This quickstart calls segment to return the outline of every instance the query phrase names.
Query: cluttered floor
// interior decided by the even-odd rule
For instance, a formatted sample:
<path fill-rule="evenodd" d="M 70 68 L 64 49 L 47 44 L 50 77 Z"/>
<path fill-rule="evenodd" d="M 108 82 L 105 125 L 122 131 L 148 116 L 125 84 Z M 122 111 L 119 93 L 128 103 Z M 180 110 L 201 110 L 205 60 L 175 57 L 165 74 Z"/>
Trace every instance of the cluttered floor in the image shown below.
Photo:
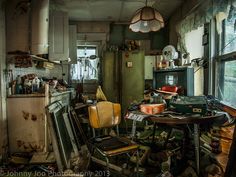
<path fill-rule="evenodd" d="M 47 119 L 50 136 L 50 143 L 44 152 L 40 152 L 34 151 L 26 153 L 15 153 L 2 158 L 0 170 L 0 176 L 25 176 L 29 177 L 40 176 L 117 176 L 162 177 L 169 177 L 173 176 L 182 177 L 195 177 L 202 176 L 210 177 L 223 176 L 226 166 L 234 129 L 234 122 L 230 115 L 222 111 L 223 107 L 212 97 L 205 98 L 189 97 L 179 98 L 167 104 L 174 106 L 175 110 L 169 108 L 164 110 L 158 114 L 147 114 L 147 111 L 161 109 L 160 107 L 148 108 L 140 111 L 140 103 L 132 104 L 129 108 L 124 120 L 121 120 L 121 110 L 120 105 L 106 101 L 99 102 L 95 105 L 89 105 L 80 103 L 76 103 L 72 106 L 64 105 L 59 101 L 52 104 L 47 107 Z M 186 99 L 197 99 L 196 103 L 202 103 L 193 105 L 194 102 L 188 101 L 195 110 L 202 110 L 203 114 L 193 114 Z M 178 104 L 185 99 L 185 104 Z"/>

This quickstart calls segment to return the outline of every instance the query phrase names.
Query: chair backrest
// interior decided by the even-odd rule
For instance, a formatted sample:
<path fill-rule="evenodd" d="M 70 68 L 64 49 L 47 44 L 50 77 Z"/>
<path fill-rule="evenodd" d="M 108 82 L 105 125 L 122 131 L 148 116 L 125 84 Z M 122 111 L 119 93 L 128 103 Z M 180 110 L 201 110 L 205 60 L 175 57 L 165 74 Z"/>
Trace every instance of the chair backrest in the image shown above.
<path fill-rule="evenodd" d="M 91 106 L 88 107 L 89 119 L 91 127 L 96 129 L 97 128 L 107 128 L 115 126 L 119 124 L 121 120 L 121 108 L 120 104 L 107 101 L 101 101 L 103 102 L 99 102 L 95 105 Z"/>

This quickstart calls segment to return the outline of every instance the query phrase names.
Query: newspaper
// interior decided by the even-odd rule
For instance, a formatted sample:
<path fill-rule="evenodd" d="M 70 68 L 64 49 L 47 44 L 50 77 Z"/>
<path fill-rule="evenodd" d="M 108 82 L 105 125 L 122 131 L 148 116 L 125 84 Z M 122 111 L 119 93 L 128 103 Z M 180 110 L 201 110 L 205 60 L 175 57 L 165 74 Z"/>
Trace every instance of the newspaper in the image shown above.
<path fill-rule="evenodd" d="M 126 114 L 125 118 L 132 120 L 138 121 L 142 122 L 140 121 L 144 121 L 142 120 L 144 119 L 150 116 L 151 115 L 148 115 L 136 113 L 134 113 L 130 112 Z"/>

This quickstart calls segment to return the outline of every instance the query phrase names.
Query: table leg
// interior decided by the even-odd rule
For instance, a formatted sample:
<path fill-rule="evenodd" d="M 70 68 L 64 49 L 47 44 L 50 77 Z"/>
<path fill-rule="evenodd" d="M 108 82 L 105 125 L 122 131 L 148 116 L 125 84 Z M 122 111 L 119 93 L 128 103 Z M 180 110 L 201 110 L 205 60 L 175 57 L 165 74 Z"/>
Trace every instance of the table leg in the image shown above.
<path fill-rule="evenodd" d="M 152 140 L 152 144 L 154 144 L 155 138 L 156 127 L 157 125 L 158 124 L 154 123 L 153 134 Z"/>
<path fill-rule="evenodd" d="M 167 145 L 169 141 L 171 133 L 172 133 L 172 128 L 173 130 L 172 126 L 171 129 L 168 133 L 166 140 L 164 144 L 164 148 L 167 149 Z"/>
<path fill-rule="evenodd" d="M 133 120 L 132 128 L 131 137 L 133 141 L 136 135 L 136 120 Z"/>
<path fill-rule="evenodd" d="M 198 124 L 194 124 L 194 139 L 195 151 L 196 165 L 196 169 L 199 176 L 200 168 L 200 150 L 199 135 L 199 126 Z"/>

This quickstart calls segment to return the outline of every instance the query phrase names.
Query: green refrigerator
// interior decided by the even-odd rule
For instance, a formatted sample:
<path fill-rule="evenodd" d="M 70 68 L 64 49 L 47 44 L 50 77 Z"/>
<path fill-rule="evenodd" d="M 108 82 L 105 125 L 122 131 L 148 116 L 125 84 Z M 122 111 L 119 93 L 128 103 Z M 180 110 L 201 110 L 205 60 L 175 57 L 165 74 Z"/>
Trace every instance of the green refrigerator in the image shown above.
<path fill-rule="evenodd" d="M 108 100 L 112 102 L 119 102 L 122 107 L 122 112 L 124 116 L 130 103 L 135 102 L 139 102 L 143 100 L 144 84 L 145 86 L 144 77 L 144 51 L 123 51 L 121 52 L 105 52 L 102 61 L 102 88 Z"/>

